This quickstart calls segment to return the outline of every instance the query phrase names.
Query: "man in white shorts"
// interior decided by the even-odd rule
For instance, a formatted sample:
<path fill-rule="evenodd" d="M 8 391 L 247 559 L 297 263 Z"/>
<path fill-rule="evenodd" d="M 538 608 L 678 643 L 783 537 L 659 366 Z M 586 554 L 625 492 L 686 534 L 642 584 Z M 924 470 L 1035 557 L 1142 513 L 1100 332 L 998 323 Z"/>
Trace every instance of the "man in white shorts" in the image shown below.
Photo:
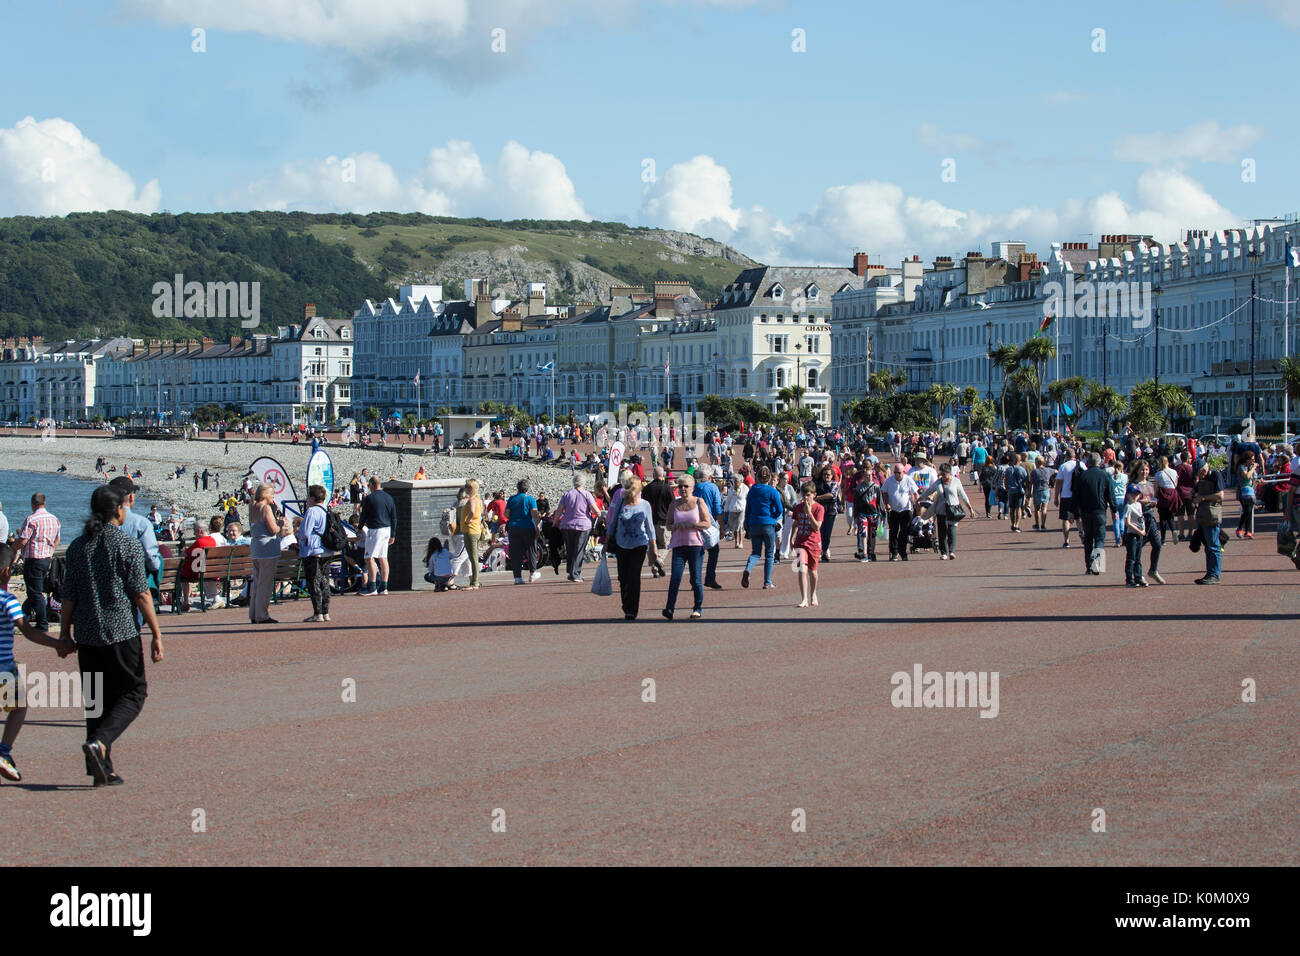
<path fill-rule="evenodd" d="M 365 535 L 366 581 L 358 593 L 359 596 L 384 595 L 388 594 L 388 579 L 389 573 L 388 550 L 391 540 L 392 530 L 397 518 L 395 503 L 390 495 L 382 489 L 378 476 L 371 476 L 369 483 L 370 492 L 363 501 L 360 525 Z"/>

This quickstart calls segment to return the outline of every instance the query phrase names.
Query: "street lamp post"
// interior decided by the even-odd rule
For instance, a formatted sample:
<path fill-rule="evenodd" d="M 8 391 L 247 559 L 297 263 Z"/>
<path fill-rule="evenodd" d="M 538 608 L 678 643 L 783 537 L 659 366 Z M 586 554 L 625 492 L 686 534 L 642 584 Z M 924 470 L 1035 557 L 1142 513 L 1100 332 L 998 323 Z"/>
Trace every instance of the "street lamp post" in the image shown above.
<path fill-rule="evenodd" d="M 1108 316 L 1103 315 L 1102 341 L 1103 347 L 1102 368 L 1103 387 L 1107 387 L 1108 371 Z"/>
<path fill-rule="evenodd" d="M 992 387 L 992 374 L 993 370 L 992 349 L 992 333 L 993 325 L 992 321 L 986 321 L 985 325 L 987 341 L 987 376 L 988 380 L 987 385 L 987 400 L 991 402 L 993 400 Z"/>
<path fill-rule="evenodd" d="M 1251 340 L 1250 363 L 1250 407 L 1249 416 L 1254 424 L 1257 409 L 1256 390 L 1256 310 L 1255 306 L 1257 283 L 1258 260 L 1260 256 L 1259 251 L 1253 248 L 1248 251 L 1248 255 L 1251 259 L 1253 271 L 1251 280 L 1250 293 L 1251 297 L 1250 305 Z"/>
<path fill-rule="evenodd" d="M 1153 307 L 1152 311 L 1155 328 L 1154 380 L 1158 389 L 1160 374 L 1160 310 L 1158 306 L 1159 296 L 1162 288 L 1157 283 L 1152 289 L 1153 301 Z"/>
<path fill-rule="evenodd" d="M 802 343 L 795 343 L 796 357 L 796 375 L 794 385 L 795 386 L 794 395 L 797 409 L 801 410 L 801 397 L 799 391 L 801 384 L 801 357 Z"/>

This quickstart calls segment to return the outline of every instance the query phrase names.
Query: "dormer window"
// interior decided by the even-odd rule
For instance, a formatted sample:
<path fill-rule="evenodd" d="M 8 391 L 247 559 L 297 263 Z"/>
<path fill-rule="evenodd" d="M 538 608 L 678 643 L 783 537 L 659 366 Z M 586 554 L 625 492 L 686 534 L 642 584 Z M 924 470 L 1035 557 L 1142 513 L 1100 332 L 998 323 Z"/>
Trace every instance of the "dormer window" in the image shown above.
<path fill-rule="evenodd" d="M 806 298 L 812 300 L 817 299 L 819 295 L 819 288 L 814 282 L 805 289 Z"/>
<path fill-rule="evenodd" d="M 340 330 L 340 334 L 342 339 L 350 339 L 351 335 L 351 330 L 345 327 Z"/>
<path fill-rule="evenodd" d="M 770 291 L 770 294 L 773 299 L 781 299 L 784 294 L 784 287 L 779 283 L 775 283 Z"/>

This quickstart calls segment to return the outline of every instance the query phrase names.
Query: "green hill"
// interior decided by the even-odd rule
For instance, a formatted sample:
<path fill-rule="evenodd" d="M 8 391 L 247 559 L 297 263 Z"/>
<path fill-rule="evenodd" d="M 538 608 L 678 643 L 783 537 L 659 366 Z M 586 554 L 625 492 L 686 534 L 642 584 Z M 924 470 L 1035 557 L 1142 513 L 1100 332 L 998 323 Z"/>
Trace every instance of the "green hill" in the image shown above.
<path fill-rule="evenodd" d="M 658 279 L 686 279 L 708 300 L 753 261 L 720 243 L 687 234 L 601 222 L 497 221 L 389 213 L 354 215 L 260 212 L 171 215 L 107 212 L 72 214 L 62 218 L 0 217 L 0 336 L 42 335 L 48 340 L 86 336 L 130 335 L 139 338 L 242 335 L 237 318 L 207 320 L 162 318 L 152 315 L 153 285 L 182 273 L 188 283 L 260 281 L 262 332 L 298 320 L 305 302 L 315 302 L 319 315 L 349 317 L 365 298 L 377 301 L 396 294 L 398 284 L 442 283 L 445 298 L 461 298 L 465 278 L 487 278 L 494 292 L 517 297 L 529 281 L 546 281 L 548 304 L 607 298 L 610 284 L 649 284 Z"/>

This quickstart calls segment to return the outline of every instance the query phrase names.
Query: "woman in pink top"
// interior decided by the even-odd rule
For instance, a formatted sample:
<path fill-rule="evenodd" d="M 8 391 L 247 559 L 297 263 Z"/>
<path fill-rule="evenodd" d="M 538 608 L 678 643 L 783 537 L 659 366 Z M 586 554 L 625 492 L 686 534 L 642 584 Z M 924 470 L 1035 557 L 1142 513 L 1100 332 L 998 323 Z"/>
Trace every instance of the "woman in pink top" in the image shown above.
<path fill-rule="evenodd" d="M 702 618 L 703 586 L 702 568 L 703 548 L 703 531 L 711 526 L 710 511 L 702 500 L 694 496 L 694 478 L 683 474 L 676 482 L 678 493 L 668 517 L 668 528 L 671 532 L 669 543 L 672 553 L 672 567 L 666 608 L 661 612 L 666 619 L 672 620 L 683 571 L 689 566 L 694 602 L 691 620 Z"/>

